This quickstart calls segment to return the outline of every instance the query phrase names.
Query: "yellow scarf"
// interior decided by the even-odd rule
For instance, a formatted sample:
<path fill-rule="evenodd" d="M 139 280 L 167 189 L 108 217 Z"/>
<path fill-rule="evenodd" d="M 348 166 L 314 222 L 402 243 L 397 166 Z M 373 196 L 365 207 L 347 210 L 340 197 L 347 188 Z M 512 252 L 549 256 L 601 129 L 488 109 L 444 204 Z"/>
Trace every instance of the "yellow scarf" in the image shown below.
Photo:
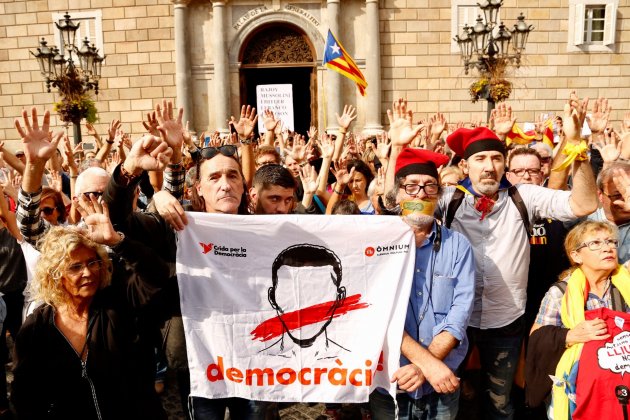
<path fill-rule="evenodd" d="M 556 172 L 561 171 L 567 168 L 576 160 L 580 161 L 584 161 L 588 159 L 588 146 L 586 142 L 582 142 L 576 145 L 572 144 L 567 144 L 563 150 L 562 154 L 567 156 L 563 162 L 557 167 L 551 170 Z"/>
<path fill-rule="evenodd" d="M 583 272 L 578 268 L 570 275 L 565 293 L 562 299 L 561 308 L 561 317 L 564 327 L 572 329 L 585 319 L 584 310 L 587 293 L 586 287 L 587 282 Z M 569 418 L 569 409 L 568 388 L 566 380 L 573 366 L 579 359 L 583 347 L 583 343 L 573 345 L 566 349 L 557 366 L 556 377 L 559 381 L 555 383 L 552 388 L 553 400 L 554 420 L 565 420 Z M 619 265 L 611 279 L 612 283 L 619 291 L 626 302 L 630 302 L 630 273 L 623 265 Z"/>

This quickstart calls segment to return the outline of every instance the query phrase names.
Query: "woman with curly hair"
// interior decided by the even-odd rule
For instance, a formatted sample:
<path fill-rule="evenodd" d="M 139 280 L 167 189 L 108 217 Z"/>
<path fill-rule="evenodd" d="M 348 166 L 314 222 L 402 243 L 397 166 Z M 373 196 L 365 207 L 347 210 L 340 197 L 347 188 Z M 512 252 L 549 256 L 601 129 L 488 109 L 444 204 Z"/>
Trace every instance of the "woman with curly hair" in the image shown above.
<path fill-rule="evenodd" d="M 39 244 L 41 257 L 37 265 L 35 277 L 29 286 L 31 297 L 44 303 L 26 321 L 16 337 L 12 399 L 19 419 L 135 419 L 140 418 L 163 419 L 167 418 L 154 388 L 153 347 L 146 337 L 147 325 L 151 321 L 142 311 L 161 288 L 168 276 L 168 267 L 142 244 L 125 239 L 123 235 L 114 231 L 105 208 L 91 194 L 90 201 L 82 196 L 80 205 L 82 215 L 88 227 L 88 232 L 74 227 L 52 227 Z M 104 244 L 116 253 L 111 258 Z"/>

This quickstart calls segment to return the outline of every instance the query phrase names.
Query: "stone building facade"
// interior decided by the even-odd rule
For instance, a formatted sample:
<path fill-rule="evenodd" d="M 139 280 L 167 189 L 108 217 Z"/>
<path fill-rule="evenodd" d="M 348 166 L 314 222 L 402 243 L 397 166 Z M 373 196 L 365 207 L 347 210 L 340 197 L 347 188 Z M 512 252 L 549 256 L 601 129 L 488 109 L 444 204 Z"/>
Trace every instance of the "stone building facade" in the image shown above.
<path fill-rule="evenodd" d="M 478 11 L 475 0 L 25 0 L 0 0 L 0 140 L 16 140 L 13 120 L 28 105 L 50 109 L 56 94 L 47 93 L 36 61 L 30 54 L 43 36 L 51 44 L 60 44 L 54 24 L 66 11 L 82 22 L 83 31 L 106 55 L 97 103 L 101 131 L 114 117 L 122 120 L 126 131 L 137 134 L 143 131 L 141 121 L 160 98 L 174 98 L 186 108 L 186 116 L 195 132 L 226 128 L 227 117 L 238 114 L 241 103 L 255 104 L 256 84 L 292 83 L 294 110 L 298 130 L 313 123 L 321 129 L 336 127 L 335 112 L 341 112 L 344 103 L 358 107 L 357 130 L 374 130 L 387 125 L 386 110 L 395 98 L 406 97 L 420 120 L 437 111 L 445 113 L 449 122 L 485 117 L 485 101 L 471 103 L 468 88 L 475 74 L 465 75 L 458 49 L 452 39 L 465 23 L 473 24 Z M 538 112 L 559 112 L 573 88 L 582 96 L 610 98 L 614 110 L 613 119 L 619 121 L 630 107 L 630 6 L 625 0 L 505 0 L 499 17 L 510 28 L 521 11 L 536 29 L 530 34 L 521 68 L 509 74 L 515 88 L 509 101 L 521 122 L 532 121 Z M 329 27 L 353 58 L 368 80 L 367 96 L 361 97 L 353 82 L 322 67 L 323 49 Z"/>

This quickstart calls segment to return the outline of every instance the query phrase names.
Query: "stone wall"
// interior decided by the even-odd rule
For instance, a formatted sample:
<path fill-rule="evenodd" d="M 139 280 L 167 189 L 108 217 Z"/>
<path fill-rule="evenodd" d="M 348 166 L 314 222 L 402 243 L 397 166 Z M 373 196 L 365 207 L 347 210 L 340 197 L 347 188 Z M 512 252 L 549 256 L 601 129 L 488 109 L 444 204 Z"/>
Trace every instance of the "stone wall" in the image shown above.
<path fill-rule="evenodd" d="M 173 0 L 0 0 L 0 140 L 15 140 L 14 121 L 23 108 L 35 104 L 39 109 L 50 108 L 57 96 L 46 93 L 36 60 L 28 53 L 35 50 L 41 37 L 54 44 L 52 14 L 85 10 L 101 10 L 105 60 L 97 103 L 100 119 L 98 129 L 103 132 L 108 122 L 116 118 L 123 120 L 126 131 L 136 134 L 143 132 L 141 120 L 160 98 L 175 98 L 175 69 Z M 621 0 L 617 14 L 616 44 L 614 52 L 569 52 L 567 37 L 568 0 L 506 0 L 501 14 L 508 27 L 512 26 L 521 11 L 536 28 L 530 35 L 522 67 L 513 73 L 514 90 L 510 102 L 521 122 L 532 121 L 537 112 L 559 112 L 571 90 L 576 89 L 581 96 L 610 98 L 614 110 L 612 119 L 621 120 L 624 111 L 630 109 L 630 39 L 627 1 Z M 406 97 L 420 120 L 439 110 L 445 113 L 450 122 L 485 117 L 485 102 L 471 103 L 467 89 L 474 78 L 464 74 L 459 54 L 451 52 L 451 0 L 380 0 L 380 20 L 382 64 L 382 122 L 386 126 L 385 112 L 395 98 Z M 189 6 L 188 40 L 192 65 L 193 118 L 198 132 L 213 124 L 212 90 L 212 5 L 210 1 L 193 0 Z M 363 33 L 365 6 L 364 0 L 341 0 L 341 35 L 347 48 L 359 63 L 364 61 Z M 228 0 L 228 39 L 232 42 L 235 36 L 234 21 L 248 9 L 263 5 L 271 9 L 278 9 L 288 2 L 279 0 Z M 296 0 L 289 3 L 309 9 L 321 22 L 320 32 L 326 36 L 326 1 Z M 230 62 L 230 108 L 235 113 L 239 106 L 238 65 Z M 343 80 L 342 85 L 343 102 L 355 104 L 360 110 L 364 109 L 365 99 L 360 97 L 351 82 Z M 364 120 L 361 115 L 356 126 L 359 130 Z"/>

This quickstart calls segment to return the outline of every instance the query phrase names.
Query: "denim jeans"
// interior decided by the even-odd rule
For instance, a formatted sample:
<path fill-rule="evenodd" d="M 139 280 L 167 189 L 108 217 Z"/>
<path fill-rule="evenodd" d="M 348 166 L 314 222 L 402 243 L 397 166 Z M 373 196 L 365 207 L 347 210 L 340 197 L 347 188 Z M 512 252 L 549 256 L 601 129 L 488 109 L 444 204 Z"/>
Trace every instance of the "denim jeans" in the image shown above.
<path fill-rule="evenodd" d="M 448 394 L 441 394 L 434 392 L 415 400 L 411 398 L 405 393 L 399 393 L 396 398 L 398 405 L 398 419 L 405 420 L 455 420 L 458 411 L 458 407 L 460 390 L 458 388 L 454 393 Z M 396 419 L 395 407 L 393 400 L 389 394 L 384 394 L 376 390 L 370 396 L 370 407 L 372 414 L 372 419 L 377 420 L 391 420 Z"/>
<path fill-rule="evenodd" d="M 191 418 L 195 420 L 224 420 L 226 411 L 228 408 L 231 420 L 265 420 L 266 410 L 269 403 L 265 402 L 248 400 L 241 398 L 232 398 L 210 399 L 198 397 L 191 397 Z"/>
<path fill-rule="evenodd" d="M 501 419 L 514 419 L 514 410 L 510 399 L 510 395 L 515 373 L 517 368 L 522 342 L 525 332 L 525 317 L 522 316 L 512 323 L 500 328 L 482 330 L 478 328 L 469 327 L 467 332 L 471 349 L 475 344 L 479 351 L 481 370 L 481 385 L 483 404 L 482 418 L 490 420 Z"/>

